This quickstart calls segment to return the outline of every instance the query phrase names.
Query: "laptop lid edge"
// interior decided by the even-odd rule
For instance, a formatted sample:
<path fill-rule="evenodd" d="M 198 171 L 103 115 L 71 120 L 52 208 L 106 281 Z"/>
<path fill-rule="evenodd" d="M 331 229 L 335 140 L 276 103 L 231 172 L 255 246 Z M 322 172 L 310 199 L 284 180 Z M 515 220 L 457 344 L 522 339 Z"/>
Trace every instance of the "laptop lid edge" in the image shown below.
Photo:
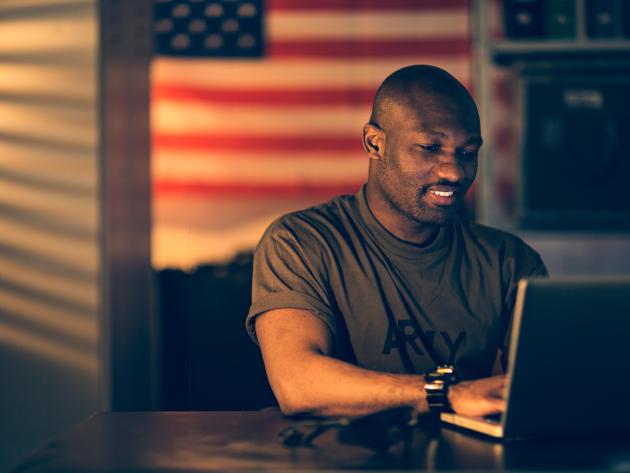
<path fill-rule="evenodd" d="M 520 280 L 518 284 L 515 304 L 512 317 L 512 332 L 510 338 L 510 343 L 508 355 L 508 360 L 506 372 L 506 391 L 505 395 L 506 405 L 506 410 L 501 417 L 501 425 L 504 435 L 509 434 L 506 428 L 506 424 L 509 414 L 509 400 L 516 360 L 516 356 L 521 330 L 522 315 L 523 315 L 527 289 L 529 284 L 529 279 L 525 278 Z"/>

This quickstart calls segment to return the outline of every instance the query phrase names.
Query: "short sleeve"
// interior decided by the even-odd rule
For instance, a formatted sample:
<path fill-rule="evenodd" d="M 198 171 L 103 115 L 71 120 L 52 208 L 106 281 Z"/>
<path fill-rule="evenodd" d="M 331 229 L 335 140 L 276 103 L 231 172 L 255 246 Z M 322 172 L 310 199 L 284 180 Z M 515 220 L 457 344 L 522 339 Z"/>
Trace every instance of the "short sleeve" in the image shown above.
<path fill-rule="evenodd" d="M 254 253 L 252 291 L 252 303 L 246 319 L 246 328 L 253 340 L 257 342 L 255 331 L 255 318 L 260 314 L 273 309 L 287 308 L 302 309 L 310 311 L 327 325 L 334 335 L 336 330 L 335 317 L 330 307 L 326 270 L 323 264 L 321 243 L 309 233 L 315 230 L 307 227 L 292 228 L 286 221 L 281 220 L 274 223 L 264 234 Z"/>

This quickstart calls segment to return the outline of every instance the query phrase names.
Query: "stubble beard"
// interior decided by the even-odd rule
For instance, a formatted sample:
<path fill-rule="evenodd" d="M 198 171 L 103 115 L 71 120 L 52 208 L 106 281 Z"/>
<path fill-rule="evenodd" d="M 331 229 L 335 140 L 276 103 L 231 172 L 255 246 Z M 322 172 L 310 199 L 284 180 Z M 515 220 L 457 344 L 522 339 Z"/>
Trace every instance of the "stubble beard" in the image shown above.
<path fill-rule="evenodd" d="M 441 226 L 450 222 L 456 212 L 457 207 L 450 211 L 446 209 L 442 211 L 435 209 L 428 209 L 424 201 L 428 191 L 425 187 L 410 193 L 400 191 L 412 187 L 402 182 L 397 183 L 387 182 L 384 187 L 386 199 L 391 209 L 408 220 L 420 225 L 434 225 Z"/>
<path fill-rule="evenodd" d="M 387 206 L 398 216 L 419 226 L 428 225 L 443 226 L 452 220 L 461 205 L 461 201 L 451 209 L 428 208 L 425 200 L 429 191 L 430 184 L 417 188 L 414 178 L 399 174 L 398 176 L 391 160 L 379 162 L 382 167 L 379 171 L 380 177 L 378 186 Z"/>

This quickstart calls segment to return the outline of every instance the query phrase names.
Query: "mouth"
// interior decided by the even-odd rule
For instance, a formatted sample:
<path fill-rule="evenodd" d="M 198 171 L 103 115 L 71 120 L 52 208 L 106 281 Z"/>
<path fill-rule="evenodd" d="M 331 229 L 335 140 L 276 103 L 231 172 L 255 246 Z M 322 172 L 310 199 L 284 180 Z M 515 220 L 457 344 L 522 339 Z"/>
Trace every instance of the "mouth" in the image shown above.
<path fill-rule="evenodd" d="M 429 197 L 430 201 L 437 205 L 446 207 L 454 205 L 458 200 L 459 190 L 454 188 L 448 188 L 445 186 L 436 187 L 431 188 L 427 189 L 426 195 Z"/>

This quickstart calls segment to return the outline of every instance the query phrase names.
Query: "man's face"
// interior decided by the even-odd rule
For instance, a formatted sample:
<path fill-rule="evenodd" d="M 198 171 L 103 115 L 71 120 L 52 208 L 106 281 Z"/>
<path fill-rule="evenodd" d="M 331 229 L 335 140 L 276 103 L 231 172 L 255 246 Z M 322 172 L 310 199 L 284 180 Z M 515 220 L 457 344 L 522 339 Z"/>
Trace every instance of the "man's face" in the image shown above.
<path fill-rule="evenodd" d="M 449 221 L 463 202 L 464 196 L 476 176 L 478 151 L 481 144 L 478 116 L 474 107 L 463 107 L 449 100 L 425 99 L 421 108 L 408 105 L 397 105 L 383 129 L 385 146 L 374 177 L 378 180 L 382 198 L 386 200 L 387 206 L 405 220 L 441 225 Z"/>

